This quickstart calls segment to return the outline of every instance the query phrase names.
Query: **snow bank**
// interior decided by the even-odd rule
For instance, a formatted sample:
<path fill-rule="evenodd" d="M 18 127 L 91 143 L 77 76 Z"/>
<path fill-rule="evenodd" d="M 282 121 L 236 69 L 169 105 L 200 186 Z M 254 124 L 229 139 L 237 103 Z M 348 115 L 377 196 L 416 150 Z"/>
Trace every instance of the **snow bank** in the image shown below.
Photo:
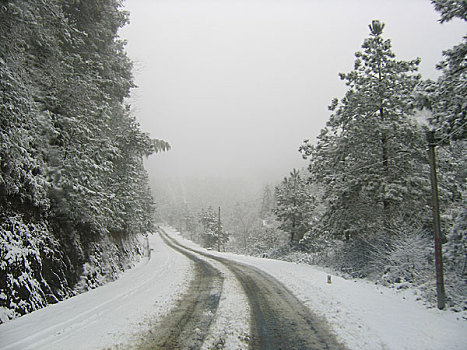
<path fill-rule="evenodd" d="M 135 260 L 139 260 L 144 250 L 141 244 L 142 236 L 136 235 L 128 237 L 116 234 L 110 235 L 95 236 L 88 232 L 83 233 L 69 227 L 67 229 L 55 227 L 46 220 L 40 220 L 36 222 L 19 214 L 9 215 L 3 214 L 0 218 L 0 324 L 7 321 L 80 293 L 95 288 L 118 278 L 121 272 L 133 266 Z"/>
<path fill-rule="evenodd" d="M 329 272 L 313 266 L 274 260 L 209 251 L 208 253 L 224 257 L 262 269 L 283 283 L 287 287 L 314 312 L 326 318 L 337 337 L 351 349 L 467 349 L 467 321 L 464 314 L 427 308 L 409 291 L 399 291 L 374 284 L 364 280 L 349 280 L 336 276 L 331 276 L 331 284 L 327 283 Z M 175 231 L 167 228 L 167 232 L 183 244 L 207 252 L 192 242 L 184 239 Z"/>
<path fill-rule="evenodd" d="M 159 235 L 149 236 L 150 245 L 153 249 L 151 259 L 146 258 L 135 267 L 123 273 L 120 279 L 61 302 L 36 311 L 7 323 L 0 325 L 0 346 L 1 350 L 16 349 L 99 349 L 118 346 L 125 349 L 137 342 L 138 338 L 156 324 L 174 305 L 189 284 L 191 273 L 191 265 L 189 260 L 166 246 L 160 239 Z"/>

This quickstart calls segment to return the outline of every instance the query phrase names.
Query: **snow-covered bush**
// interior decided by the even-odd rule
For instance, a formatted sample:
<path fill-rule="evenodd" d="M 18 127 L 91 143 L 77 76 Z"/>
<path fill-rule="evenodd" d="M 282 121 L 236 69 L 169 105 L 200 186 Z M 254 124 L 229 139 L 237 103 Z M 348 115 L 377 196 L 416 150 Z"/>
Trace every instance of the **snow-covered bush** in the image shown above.
<path fill-rule="evenodd" d="M 433 249 L 433 244 L 430 235 L 422 231 L 414 231 L 405 230 L 397 232 L 386 238 L 381 238 L 373 245 L 374 249 L 371 255 L 371 269 L 373 276 L 385 284 L 392 284 L 409 283 L 418 286 L 422 285 L 434 279 L 434 267 L 433 260 L 434 256 Z"/>
<path fill-rule="evenodd" d="M 335 259 L 330 260 L 329 263 L 333 268 L 346 273 L 353 277 L 363 278 L 364 277 L 368 277 L 372 271 L 370 267 L 370 258 L 372 251 L 371 242 L 367 239 L 357 237 L 344 241 L 340 244 L 336 245 Z"/>

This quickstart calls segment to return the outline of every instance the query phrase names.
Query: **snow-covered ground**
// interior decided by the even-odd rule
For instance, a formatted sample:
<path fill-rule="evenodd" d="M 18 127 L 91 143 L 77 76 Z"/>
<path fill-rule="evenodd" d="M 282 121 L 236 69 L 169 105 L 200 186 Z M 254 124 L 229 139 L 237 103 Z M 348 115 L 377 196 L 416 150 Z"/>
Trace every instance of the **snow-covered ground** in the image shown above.
<path fill-rule="evenodd" d="M 188 258 L 167 247 L 157 234 L 149 237 L 150 245 L 153 249 L 151 259 L 145 258 L 132 269 L 127 271 L 117 280 L 98 288 L 0 325 L 0 350 L 16 349 L 92 349 L 115 348 L 126 349 L 130 343 L 137 341 L 139 335 L 147 331 L 170 310 L 188 286 L 191 279 L 192 266 Z"/>
<path fill-rule="evenodd" d="M 192 265 L 188 259 L 165 245 L 157 234 L 149 237 L 153 250 L 151 260 L 145 259 L 134 268 L 124 273 L 120 279 L 104 286 L 6 323 L 0 326 L 0 349 L 81 349 L 126 348 L 152 327 L 174 306 L 176 301 L 188 286 L 191 279 Z M 204 250 L 184 239 L 174 231 L 166 228 L 167 233 L 183 244 L 193 248 L 255 266 L 269 273 L 285 285 L 314 312 L 326 318 L 338 338 L 351 349 L 467 349 L 467 322 L 461 314 L 433 309 L 427 309 L 409 292 L 401 292 L 358 280 L 348 280 L 332 275 L 332 284 L 327 283 L 327 272 L 313 266 Z M 220 336 L 230 338 L 225 329 L 247 329 L 247 310 L 240 295 L 241 291 L 228 271 L 222 271 L 223 267 L 213 264 L 224 273 L 225 280 L 217 317 L 205 342 L 213 345 Z M 226 344 L 234 344 L 233 339 L 227 339 Z M 229 319 L 228 314 L 235 316 L 233 320 Z M 243 342 L 236 342 L 236 348 Z"/>
<path fill-rule="evenodd" d="M 395 349 L 467 349 L 467 322 L 465 314 L 426 308 L 411 291 L 399 291 L 374 284 L 363 280 L 349 280 L 333 275 L 331 284 L 327 283 L 329 273 L 319 268 L 312 266 L 268 259 L 251 257 L 228 253 L 219 253 L 202 249 L 190 241 L 186 240 L 169 227 L 165 230 L 184 245 L 212 254 L 228 258 L 260 268 L 279 280 L 314 312 L 326 318 L 338 338 L 351 349 Z"/>
<path fill-rule="evenodd" d="M 224 279 L 224 283 L 218 309 L 213 323 L 210 328 L 210 332 L 205 340 L 201 350 L 217 349 L 216 346 L 221 341 L 225 348 L 231 350 L 239 350 L 248 348 L 248 343 L 250 323 L 249 324 L 250 310 L 247 299 L 243 292 L 242 287 L 231 271 L 225 266 L 219 262 L 207 259 L 201 256 L 200 258 L 209 262 L 222 273 Z"/>

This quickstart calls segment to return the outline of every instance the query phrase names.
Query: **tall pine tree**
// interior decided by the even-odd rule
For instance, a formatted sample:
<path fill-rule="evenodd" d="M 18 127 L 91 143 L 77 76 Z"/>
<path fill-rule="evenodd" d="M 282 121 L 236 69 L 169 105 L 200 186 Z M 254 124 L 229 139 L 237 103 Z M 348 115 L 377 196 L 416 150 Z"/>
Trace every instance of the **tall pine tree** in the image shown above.
<path fill-rule="evenodd" d="M 333 112 L 327 124 L 318 137 L 317 145 L 312 145 L 308 140 L 299 148 L 303 156 L 310 159 L 309 169 L 313 180 L 323 185 L 327 206 L 324 218 L 326 227 L 333 233 L 340 236 L 377 231 L 385 228 L 389 229 L 396 217 L 423 212 L 425 201 L 426 176 L 422 171 L 425 163 L 424 146 L 424 137 L 411 121 L 410 117 L 414 112 L 412 98 L 414 89 L 420 81 L 420 76 L 416 72 L 420 60 L 404 61 L 396 60 L 395 55 L 391 50 L 391 41 L 382 37 L 384 24 L 376 20 L 370 25 L 370 36 L 363 42 L 362 51 L 356 53 L 354 70 L 347 74 L 341 73 L 340 78 L 345 81 L 349 89 L 340 102 L 336 98 L 329 108 Z"/>

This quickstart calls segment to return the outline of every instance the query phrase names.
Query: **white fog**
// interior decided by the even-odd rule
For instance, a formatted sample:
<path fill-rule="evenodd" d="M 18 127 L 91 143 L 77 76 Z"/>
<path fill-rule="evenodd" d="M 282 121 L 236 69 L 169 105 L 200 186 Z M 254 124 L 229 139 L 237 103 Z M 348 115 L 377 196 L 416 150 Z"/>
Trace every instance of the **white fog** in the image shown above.
<path fill-rule="evenodd" d="M 342 98 L 346 88 L 337 73 L 352 71 L 355 51 L 359 51 L 372 19 L 378 19 L 386 23 L 384 35 L 391 40 L 398 59 L 421 58 L 420 71 L 424 78 L 435 78 L 438 74 L 434 66 L 441 60 L 441 52 L 460 41 L 466 26 L 458 19 L 442 25 L 428 0 L 353 0 L 320 1 L 316 0 L 133 0 L 126 3 L 126 8 L 130 13 L 130 24 L 123 28 L 120 35 L 128 41 L 127 50 L 135 65 L 134 71 L 137 88 L 132 93 L 131 106 L 144 131 L 171 144 L 172 151 L 151 156 L 146 165 L 152 180 L 158 182 L 168 178 L 187 177 L 242 179 L 259 187 L 266 183 L 276 184 L 293 169 L 307 166 L 297 151 L 303 140 L 316 137 L 330 115 L 327 108 L 334 97 Z"/>

